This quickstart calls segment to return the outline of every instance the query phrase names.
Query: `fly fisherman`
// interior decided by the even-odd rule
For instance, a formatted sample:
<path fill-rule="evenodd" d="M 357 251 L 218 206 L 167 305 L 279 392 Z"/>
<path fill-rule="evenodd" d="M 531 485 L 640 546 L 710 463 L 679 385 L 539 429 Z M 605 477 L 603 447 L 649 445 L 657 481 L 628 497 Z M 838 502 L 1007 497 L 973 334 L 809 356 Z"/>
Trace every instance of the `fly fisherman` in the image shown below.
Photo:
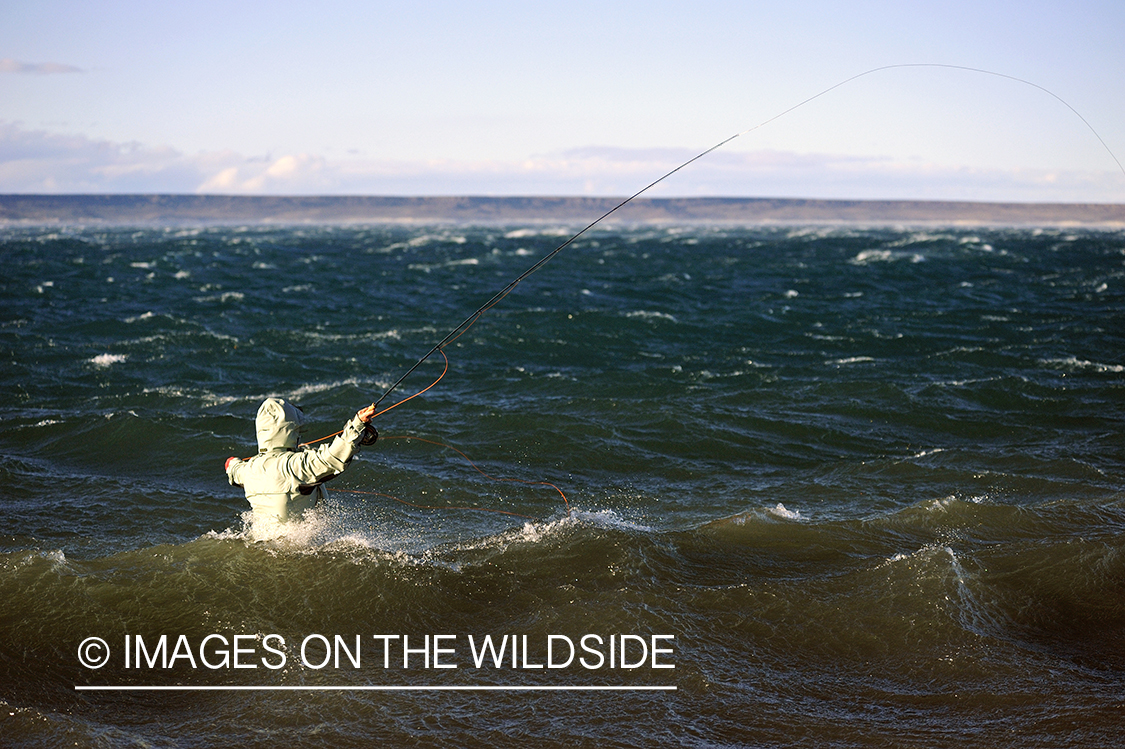
<path fill-rule="evenodd" d="M 373 445 L 378 437 L 377 432 L 370 422 L 375 412 L 374 405 L 361 409 L 331 441 L 314 448 L 298 445 L 304 422 L 303 414 L 298 407 L 282 398 L 268 398 L 261 404 L 256 417 L 258 454 L 246 461 L 233 456 L 227 459 L 225 467 L 230 484 L 243 487 L 252 509 L 254 520 L 286 521 L 298 517 L 327 496 L 323 484 L 345 470 L 360 446 Z"/>

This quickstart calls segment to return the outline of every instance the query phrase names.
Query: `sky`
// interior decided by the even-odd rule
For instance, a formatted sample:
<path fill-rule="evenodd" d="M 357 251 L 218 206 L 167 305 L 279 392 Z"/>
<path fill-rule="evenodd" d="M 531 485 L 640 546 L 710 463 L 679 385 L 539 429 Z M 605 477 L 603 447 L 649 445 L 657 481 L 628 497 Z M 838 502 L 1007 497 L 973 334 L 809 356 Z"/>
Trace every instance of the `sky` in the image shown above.
<path fill-rule="evenodd" d="M 707 0 L 416 2 L 333 0 L 311 2 L 6 0 L 0 6 L 0 193 L 153 193 L 307 195 L 629 195 L 725 138 L 736 138 L 653 187 L 650 197 L 745 197 L 1125 203 L 1125 87 L 1125 2 L 1110 0 L 764 2 Z"/>

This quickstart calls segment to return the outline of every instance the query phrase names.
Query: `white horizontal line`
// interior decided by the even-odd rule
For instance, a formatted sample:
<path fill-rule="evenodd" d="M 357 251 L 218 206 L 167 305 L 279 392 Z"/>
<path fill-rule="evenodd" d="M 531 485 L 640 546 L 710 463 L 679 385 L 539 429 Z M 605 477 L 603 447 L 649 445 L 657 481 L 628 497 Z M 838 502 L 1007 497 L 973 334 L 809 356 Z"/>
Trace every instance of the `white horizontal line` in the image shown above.
<path fill-rule="evenodd" d="M 333 686 L 329 685 L 294 686 L 280 685 L 276 686 L 232 685 L 204 686 L 173 685 L 165 686 L 148 685 L 126 686 L 104 685 L 83 686 L 77 685 L 73 688 L 77 691 L 677 691 L 677 686 L 518 686 L 425 685 L 390 686 L 386 685 Z"/>

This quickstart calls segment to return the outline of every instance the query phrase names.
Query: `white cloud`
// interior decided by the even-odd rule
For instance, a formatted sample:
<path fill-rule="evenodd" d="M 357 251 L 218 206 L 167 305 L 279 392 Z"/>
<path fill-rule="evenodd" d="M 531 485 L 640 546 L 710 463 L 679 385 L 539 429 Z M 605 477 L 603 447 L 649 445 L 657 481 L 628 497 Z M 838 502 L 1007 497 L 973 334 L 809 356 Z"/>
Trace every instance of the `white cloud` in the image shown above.
<path fill-rule="evenodd" d="M 19 73 L 42 74 L 76 73 L 85 72 L 81 69 L 71 65 L 51 62 L 41 63 L 25 63 L 9 58 L 2 58 L 0 62 L 0 73 Z"/>
<path fill-rule="evenodd" d="M 202 182 L 194 191 L 204 193 L 289 194 L 295 193 L 337 192 L 339 167 L 329 164 L 324 158 L 306 154 L 284 156 L 266 161 L 243 161 L 237 165 L 225 167 Z"/>
<path fill-rule="evenodd" d="M 0 193 L 145 193 L 445 195 L 629 195 L 696 155 L 684 149 L 633 149 L 614 147 L 589 147 L 519 159 L 399 161 L 347 157 L 335 159 L 304 153 L 253 159 L 231 151 L 185 154 L 171 147 L 121 143 L 25 129 L 16 124 L 0 122 Z M 653 190 L 648 196 L 712 196 L 865 199 L 928 199 L 1047 202 L 1125 202 L 1125 176 L 1110 166 L 1103 172 L 955 168 L 875 156 L 865 157 L 768 151 L 719 150 L 686 167 Z"/>
<path fill-rule="evenodd" d="M 188 157 L 169 147 L 150 147 L 135 143 L 119 143 L 91 139 L 81 135 L 67 135 L 25 129 L 16 124 L 0 122 L 0 192 L 10 193 L 127 192 L 191 192 L 213 168 L 212 164 L 239 157 L 232 154 L 217 154 Z"/>
<path fill-rule="evenodd" d="M 238 179 L 238 167 L 229 167 L 222 170 L 204 182 L 199 189 L 200 192 L 229 192 L 237 189 Z"/>

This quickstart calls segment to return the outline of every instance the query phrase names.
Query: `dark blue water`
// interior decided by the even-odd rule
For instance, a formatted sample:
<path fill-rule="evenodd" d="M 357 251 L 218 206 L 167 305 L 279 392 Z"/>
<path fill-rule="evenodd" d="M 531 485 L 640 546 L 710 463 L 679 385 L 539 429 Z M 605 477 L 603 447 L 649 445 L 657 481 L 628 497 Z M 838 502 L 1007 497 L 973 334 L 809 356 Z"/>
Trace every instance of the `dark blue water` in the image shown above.
<path fill-rule="evenodd" d="M 1125 232 L 1042 228 L 622 227 L 598 229 L 556 257 L 447 348 L 450 370 L 433 389 L 376 419 L 383 438 L 330 485 L 331 499 L 305 520 L 265 533 L 249 524 L 246 502 L 221 471 L 226 456 L 254 453 L 253 412 L 267 395 L 291 397 L 306 409 L 310 439 L 335 432 L 491 295 L 565 239 L 572 227 L 382 226 L 345 227 L 0 228 L 0 478 L 0 744 L 7 746 L 747 746 L 1114 746 L 1125 732 Z M 474 664 L 474 646 L 506 635 L 528 649 L 515 660 Z M 393 403 L 429 385 L 443 370 L 435 356 L 386 400 Z M 111 655 L 101 669 L 80 660 L 87 637 L 102 637 Z M 362 652 L 357 667 L 335 641 Z"/>

